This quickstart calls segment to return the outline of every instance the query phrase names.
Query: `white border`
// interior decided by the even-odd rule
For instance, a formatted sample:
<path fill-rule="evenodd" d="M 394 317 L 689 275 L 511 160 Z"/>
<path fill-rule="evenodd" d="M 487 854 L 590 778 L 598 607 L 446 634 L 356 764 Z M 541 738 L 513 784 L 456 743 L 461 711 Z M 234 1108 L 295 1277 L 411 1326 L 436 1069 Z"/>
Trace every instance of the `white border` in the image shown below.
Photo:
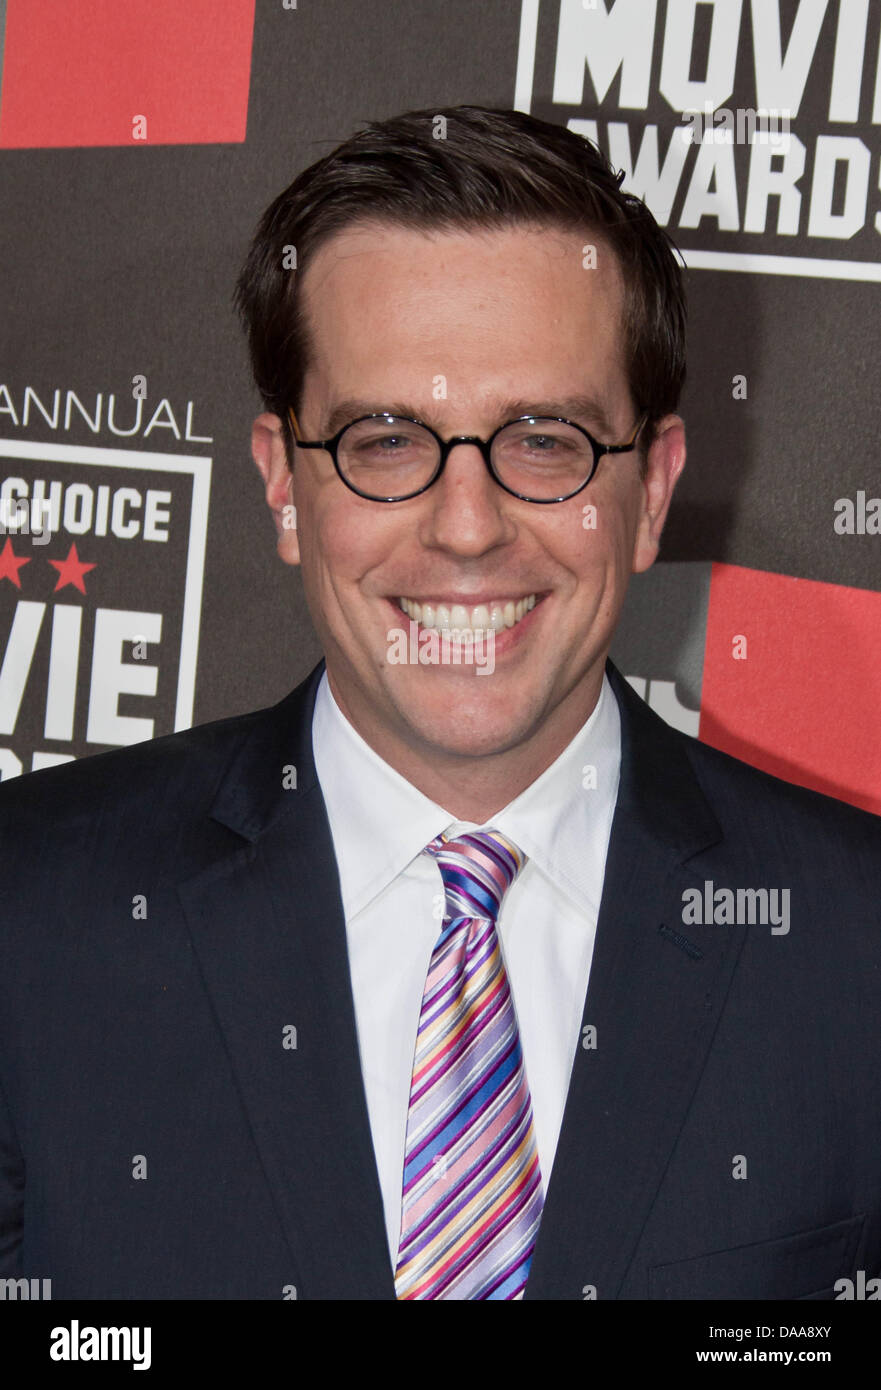
<path fill-rule="evenodd" d="M 192 509 L 187 554 L 178 683 L 174 727 L 175 731 L 191 727 L 192 723 L 199 638 L 212 458 L 145 451 L 4 439 L 0 439 L 0 456 L 40 461 L 116 467 L 191 474 L 193 479 Z"/>

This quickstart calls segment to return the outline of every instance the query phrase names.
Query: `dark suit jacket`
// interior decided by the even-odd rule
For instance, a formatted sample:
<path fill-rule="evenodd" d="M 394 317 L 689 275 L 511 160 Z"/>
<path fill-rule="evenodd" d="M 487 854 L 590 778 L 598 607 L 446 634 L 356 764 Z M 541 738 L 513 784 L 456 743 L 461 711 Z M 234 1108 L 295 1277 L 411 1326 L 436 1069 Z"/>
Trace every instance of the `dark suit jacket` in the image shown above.
<path fill-rule="evenodd" d="M 278 706 L 22 777 L 0 786 L 0 1275 L 52 1279 L 52 1298 L 282 1299 L 394 1299 L 394 1288 L 360 1067 L 341 901 L 333 847 L 311 752 L 311 715 L 322 664 Z M 881 1272 L 881 820 L 772 778 L 670 729 L 608 667 L 622 717 L 622 770 L 583 1024 L 596 1027 L 596 1047 L 578 1048 L 526 1298 L 580 1300 L 594 1287 L 598 1299 L 832 1298 L 837 1279 Z M 717 887 L 791 889 L 789 934 L 765 925 L 683 924 L 683 892 Z M 297 789 L 282 785 L 289 765 L 297 766 Z M 282 1045 L 292 1024 L 297 1047 Z"/>

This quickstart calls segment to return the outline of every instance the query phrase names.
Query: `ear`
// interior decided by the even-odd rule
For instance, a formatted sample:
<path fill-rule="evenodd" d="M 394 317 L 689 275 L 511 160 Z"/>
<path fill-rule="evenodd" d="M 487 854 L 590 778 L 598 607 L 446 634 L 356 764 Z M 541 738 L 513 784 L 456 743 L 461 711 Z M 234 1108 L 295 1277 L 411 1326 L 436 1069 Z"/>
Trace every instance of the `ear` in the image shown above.
<path fill-rule="evenodd" d="M 293 473 L 289 467 L 284 442 L 281 420 L 275 414 L 263 413 L 256 418 L 252 426 L 251 447 L 253 459 L 264 481 L 266 502 L 272 512 L 277 532 L 277 551 L 280 558 L 289 564 L 300 564 L 300 554 L 296 525 L 297 515 L 293 500 Z"/>
<path fill-rule="evenodd" d="M 645 477 L 642 481 L 642 506 L 634 545 L 632 571 L 636 573 L 645 571 L 654 563 L 676 483 L 685 465 L 686 453 L 684 422 L 677 414 L 664 417 L 655 427 L 655 437 L 648 451 Z"/>

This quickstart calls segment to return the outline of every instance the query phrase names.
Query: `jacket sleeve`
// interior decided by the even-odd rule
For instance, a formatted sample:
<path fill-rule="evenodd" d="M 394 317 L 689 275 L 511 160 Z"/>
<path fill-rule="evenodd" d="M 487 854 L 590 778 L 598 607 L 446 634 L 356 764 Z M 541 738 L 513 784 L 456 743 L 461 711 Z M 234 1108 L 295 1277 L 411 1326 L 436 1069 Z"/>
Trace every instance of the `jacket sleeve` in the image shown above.
<path fill-rule="evenodd" d="M 0 1277 L 20 1276 L 22 1265 L 25 1171 L 24 1161 L 13 1126 L 9 1109 L 0 1081 Z"/>

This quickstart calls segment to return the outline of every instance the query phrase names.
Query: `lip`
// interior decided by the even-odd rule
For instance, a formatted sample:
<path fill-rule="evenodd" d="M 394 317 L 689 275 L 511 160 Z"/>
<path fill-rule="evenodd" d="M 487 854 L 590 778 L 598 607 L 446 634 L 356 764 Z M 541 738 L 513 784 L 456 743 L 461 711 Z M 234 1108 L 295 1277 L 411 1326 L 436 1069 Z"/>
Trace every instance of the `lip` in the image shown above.
<path fill-rule="evenodd" d="M 537 603 L 546 595 L 547 591 L 528 590 L 521 593 L 513 588 L 509 590 L 497 588 L 483 593 L 464 595 L 433 591 L 423 598 L 404 590 L 398 591 L 406 597 L 421 604 L 428 602 L 450 606 L 460 605 L 469 609 L 481 604 L 488 605 L 501 597 L 510 597 L 516 593 L 522 598 L 528 597 L 531 593 L 535 592 Z"/>
<path fill-rule="evenodd" d="M 543 608 L 545 600 L 549 595 L 549 591 L 536 592 L 536 604 L 514 626 L 495 633 L 493 648 L 495 660 L 521 644 L 528 635 L 537 615 Z M 415 621 L 400 608 L 394 599 L 385 599 L 395 616 L 398 627 Z M 486 599 L 474 598 L 466 601 L 464 606 L 475 606 Z M 462 602 L 461 598 L 449 600 L 439 595 L 431 595 L 441 602 Z M 421 624 L 417 624 L 419 632 L 438 629 L 424 629 Z M 457 671 L 465 669 L 453 664 L 450 669 Z M 495 589 L 494 594 L 500 592 Z"/>

